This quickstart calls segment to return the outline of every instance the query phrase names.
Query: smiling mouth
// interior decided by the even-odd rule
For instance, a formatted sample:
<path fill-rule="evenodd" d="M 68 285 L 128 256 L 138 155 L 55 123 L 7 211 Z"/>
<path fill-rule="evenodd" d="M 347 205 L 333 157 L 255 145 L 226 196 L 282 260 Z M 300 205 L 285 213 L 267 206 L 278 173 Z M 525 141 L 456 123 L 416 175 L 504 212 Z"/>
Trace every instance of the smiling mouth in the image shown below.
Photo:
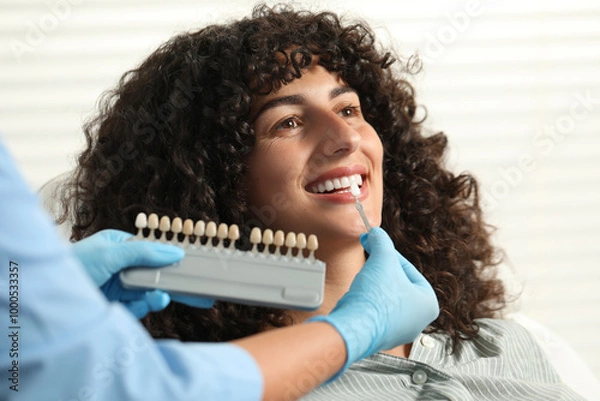
<path fill-rule="evenodd" d="M 363 177 L 359 174 L 354 174 L 349 176 L 343 176 L 332 179 L 325 180 L 321 182 L 311 184 L 306 190 L 311 193 L 320 194 L 328 194 L 350 192 L 351 183 L 356 182 L 360 189 L 363 183 Z"/>

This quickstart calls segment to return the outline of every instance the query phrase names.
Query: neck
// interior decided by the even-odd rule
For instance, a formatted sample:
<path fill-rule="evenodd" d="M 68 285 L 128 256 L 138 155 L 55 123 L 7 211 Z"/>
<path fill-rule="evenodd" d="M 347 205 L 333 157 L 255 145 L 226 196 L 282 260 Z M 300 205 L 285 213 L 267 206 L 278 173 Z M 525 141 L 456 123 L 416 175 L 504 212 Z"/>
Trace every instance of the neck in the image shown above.
<path fill-rule="evenodd" d="M 295 324 L 303 322 L 313 316 L 320 315 L 328 315 L 333 309 L 341 298 L 349 289 L 355 277 L 363 266 L 365 262 L 365 258 L 364 249 L 358 239 L 345 243 L 335 243 L 329 242 L 325 244 L 322 243 L 316 256 L 326 263 L 326 273 L 324 295 L 323 303 L 319 309 L 312 311 L 287 311 Z M 392 355 L 407 358 L 410 352 L 411 344 L 405 344 L 384 352 Z"/>
<path fill-rule="evenodd" d="M 299 323 L 313 316 L 329 314 L 343 295 L 348 291 L 353 280 L 364 264 L 365 260 L 364 250 L 358 239 L 344 243 L 321 242 L 316 257 L 326 263 L 326 269 L 325 286 L 323 302 L 319 309 L 312 311 L 288 311 L 288 313 L 293 319 L 294 323 Z"/>

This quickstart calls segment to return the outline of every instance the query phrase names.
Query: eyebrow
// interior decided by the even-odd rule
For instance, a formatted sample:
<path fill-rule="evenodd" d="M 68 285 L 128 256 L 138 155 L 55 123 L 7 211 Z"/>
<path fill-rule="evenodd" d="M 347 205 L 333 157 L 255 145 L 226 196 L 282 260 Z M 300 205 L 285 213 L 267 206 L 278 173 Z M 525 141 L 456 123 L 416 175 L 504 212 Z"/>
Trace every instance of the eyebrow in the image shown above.
<path fill-rule="evenodd" d="M 269 109 L 285 105 L 300 105 L 306 102 L 306 97 L 303 95 L 288 95 L 290 96 L 285 96 L 274 98 L 265 103 L 257 112 L 251 120 L 254 121 L 264 112 Z M 349 92 L 358 93 L 353 88 L 346 86 L 342 86 L 334 88 L 330 91 L 329 95 L 329 99 L 331 100 L 339 96 Z"/>

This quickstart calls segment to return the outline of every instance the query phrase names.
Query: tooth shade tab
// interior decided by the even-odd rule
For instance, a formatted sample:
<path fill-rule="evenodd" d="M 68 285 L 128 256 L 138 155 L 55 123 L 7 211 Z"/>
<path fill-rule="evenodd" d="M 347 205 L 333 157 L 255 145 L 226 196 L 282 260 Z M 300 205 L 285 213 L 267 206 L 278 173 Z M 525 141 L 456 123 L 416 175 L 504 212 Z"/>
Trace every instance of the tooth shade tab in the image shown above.
<path fill-rule="evenodd" d="M 359 186 L 361 186 L 363 182 L 361 174 L 353 174 L 355 175 L 339 177 L 330 180 L 326 180 L 322 182 L 315 184 L 311 185 L 310 191 L 314 193 L 320 193 L 333 192 L 339 190 L 346 190 L 351 189 L 352 183 L 356 183 Z"/>
<path fill-rule="evenodd" d="M 136 218 L 135 223 L 136 228 L 146 228 L 148 223 L 147 222 L 147 217 L 145 213 L 139 213 Z"/>
<path fill-rule="evenodd" d="M 178 234 L 182 232 L 183 227 L 183 223 L 181 218 L 179 217 L 175 217 L 172 222 L 171 225 L 171 230 L 174 234 Z"/>
<path fill-rule="evenodd" d="M 194 231 L 193 234 L 197 236 L 203 236 L 205 233 L 205 222 L 201 220 L 199 221 L 197 221 L 194 227 Z"/>
<path fill-rule="evenodd" d="M 182 231 L 184 234 L 184 235 L 188 236 L 193 234 L 194 227 L 194 223 L 193 220 L 189 219 L 186 219 L 183 224 Z"/>
<path fill-rule="evenodd" d="M 222 240 L 227 238 L 228 234 L 228 226 L 224 223 L 220 223 L 217 230 L 217 237 Z"/>
<path fill-rule="evenodd" d="M 148 220 L 147 225 L 150 230 L 150 234 L 149 236 L 150 238 L 155 239 L 155 230 L 158 229 L 159 225 L 159 219 L 157 214 L 153 213 L 148 216 Z"/>
<path fill-rule="evenodd" d="M 207 240 L 205 246 L 210 247 L 213 245 L 213 240 L 217 235 L 217 227 L 216 222 L 212 221 L 211 221 L 206 224 L 205 236 L 206 234 Z"/>
<path fill-rule="evenodd" d="M 157 214 L 152 213 L 152 214 L 149 215 L 148 220 L 148 228 L 155 230 L 156 229 L 159 227 L 159 219 Z"/>
<path fill-rule="evenodd" d="M 169 217 L 168 216 L 164 216 L 160 218 L 159 229 L 162 233 L 160 240 L 162 242 L 166 242 L 167 240 L 167 232 L 170 231 L 171 227 L 171 222 Z"/>
<path fill-rule="evenodd" d="M 226 238 L 227 238 L 228 234 L 228 226 L 224 223 L 220 223 L 218 226 L 217 231 L 217 235 L 216 235 L 219 241 L 218 242 L 217 247 L 220 249 L 224 247 L 223 243 Z"/>
<path fill-rule="evenodd" d="M 269 254 L 270 250 L 270 245 L 273 244 L 274 240 L 274 235 L 272 230 L 270 229 L 265 229 L 262 235 L 262 243 L 264 244 L 263 253 L 265 254 Z"/>
<path fill-rule="evenodd" d="M 362 177 L 361 175 L 357 174 L 349 177 L 350 185 L 353 183 L 355 183 L 358 185 L 362 185 L 363 182 Z"/>
<path fill-rule="evenodd" d="M 277 230 L 274 235 L 274 239 L 273 244 L 274 242 L 275 248 L 274 255 L 278 256 L 281 255 L 280 248 L 284 245 L 285 241 L 285 235 L 283 231 L 281 230 Z"/>
<path fill-rule="evenodd" d="M 292 250 L 297 244 L 297 238 L 295 233 L 293 232 L 288 232 L 286 236 L 285 243 L 285 245 L 288 249 L 286 255 L 286 256 L 291 257 L 292 255 Z"/>
<path fill-rule="evenodd" d="M 261 242 L 261 238 L 262 236 L 261 231 L 258 227 L 254 227 L 251 231 L 250 236 L 250 241 L 253 245 L 252 250 L 253 254 L 258 252 L 258 248 L 257 247 L 260 242 Z"/>
<path fill-rule="evenodd" d="M 270 229 L 266 229 L 263 234 L 262 241 L 264 245 L 268 247 L 269 246 L 274 243 L 274 235 L 272 230 Z"/>
<path fill-rule="evenodd" d="M 159 227 L 160 231 L 165 232 L 169 231 L 171 226 L 170 218 L 167 216 L 163 216 L 160 220 Z"/>
<path fill-rule="evenodd" d="M 184 235 L 184 239 L 182 243 L 186 247 L 189 243 L 189 236 L 193 234 L 194 226 L 194 222 L 190 219 L 186 219 L 183 223 L 182 231 Z"/>
<path fill-rule="evenodd" d="M 135 222 L 135 227 L 138 228 L 137 236 L 138 240 L 144 238 L 143 233 L 143 229 L 147 227 L 148 223 L 146 214 L 142 212 L 137 215 Z"/>
<path fill-rule="evenodd" d="M 301 250 L 305 249 L 307 246 L 307 242 L 306 235 L 303 233 L 299 233 L 296 238 L 296 247 L 300 249 Z"/>
<path fill-rule="evenodd" d="M 229 249 L 235 249 L 235 241 L 237 241 L 240 237 L 239 225 L 233 224 L 229 226 L 228 235 L 228 239 L 230 240 Z"/>
<path fill-rule="evenodd" d="M 277 230 L 274 235 L 274 244 L 278 247 L 280 247 L 284 245 L 285 239 L 285 235 L 283 231 L 281 230 Z"/>
<path fill-rule="evenodd" d="M 312 261 L 313 260 L 315 260 L 315 252 L 318 248 L 318 242 L 317 238 L 314 234 L 310 234 L 308 238 L 307 243 L 307 248 L 309 251 L 309 255 L 308 259 Z"/>
<path fill-rule="evenodd" d="M 201 220 L 200 220 L 195 223 L 194 228 L 193 234 L 197 237 L 196 238 L 195 244 L 198 246 L 202 245 L 201 244 L 201 237 L 204 236 L 205 232 L 205 222 Z"/>

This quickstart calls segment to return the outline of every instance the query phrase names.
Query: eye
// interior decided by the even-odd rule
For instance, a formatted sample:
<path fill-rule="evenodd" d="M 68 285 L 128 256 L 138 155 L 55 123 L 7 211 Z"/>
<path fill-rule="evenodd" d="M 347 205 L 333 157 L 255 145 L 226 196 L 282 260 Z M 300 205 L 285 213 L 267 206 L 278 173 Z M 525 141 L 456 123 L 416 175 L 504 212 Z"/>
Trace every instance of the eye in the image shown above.
<path fill-rule="evenodd" d="M 359 116 L 361 115 L 361 111 L 359 106 L 347 106 L 343 108 L 337 113 L 342 117 L 354 117 Z"/>
<path fill-rule="evenodd" d="M 276 125 L 274 126 L 274 130 L 286 130 L 298 128 L 300 125 L 300 123 L 297 117 L 289 117 L 291 118 L 287 118 Z"/>

